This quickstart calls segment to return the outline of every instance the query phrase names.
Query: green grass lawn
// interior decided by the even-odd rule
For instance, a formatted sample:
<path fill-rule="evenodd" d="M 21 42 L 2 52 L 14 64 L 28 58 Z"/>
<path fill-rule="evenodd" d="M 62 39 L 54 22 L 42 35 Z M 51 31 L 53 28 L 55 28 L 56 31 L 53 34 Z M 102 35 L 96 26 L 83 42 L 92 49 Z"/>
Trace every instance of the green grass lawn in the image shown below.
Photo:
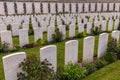
<path fill-rule="evenodd" d="M 97 71 L 83 79 L 84 80 L 120 80 L 120 60 L 116 61 L 116 62 L 109 65 Z"/>
<path fill-rule="evenodd" d="M 64 41 L 56 43 L 51 44 L 54 45 L 58 46 L 57 47 L 57 63 L 58 69 L 59 71 L 62 67 L 63 69 L 64 61 L 64 57 L 65 47 L 65 43 L 67 40 Z M 32 54 L 36 54 L 39 59 L 40 53 L 40 47 L 42 46 L 38 46 L 34 48 L 25 49 L 21 49 L 17 52 L 26 52 L 28 56 L 29 55 Z M 4 80 L 4 74 L 2 61 L 2 57 L 6 55 L 10 54 L 12 53 L 7 52 L 9 53 L 6 53 L 0 54 L 0 59 L 1 57 L 0 62 L 0 80 Z M 80 41 L 79 42 L 79 47 L 78 50 L 79 48 L 78 54 L 78 58 L 80 62 L 82 60 L 83 46 L 83 38 L 81 38 L 76 40 Z M 94 56 L 98 55 L 97 54 L 98 42 L 99 37 L 97 36 L 95 36 L 95 45 Z M 14 37 L 16 38 L 13 38 L 14 46 L 18 46 L 19 45 L 19 41 L 18 37 Z M 34 36 L 29 36 L 29 40 L 31 44 L 32 43 L 34 42 Z M 47 40 L 47 36 L 48 35 L 44 34 L 44 40 Z M 68 36 L 68 31 L 67 33 L 67 38 Z"/>

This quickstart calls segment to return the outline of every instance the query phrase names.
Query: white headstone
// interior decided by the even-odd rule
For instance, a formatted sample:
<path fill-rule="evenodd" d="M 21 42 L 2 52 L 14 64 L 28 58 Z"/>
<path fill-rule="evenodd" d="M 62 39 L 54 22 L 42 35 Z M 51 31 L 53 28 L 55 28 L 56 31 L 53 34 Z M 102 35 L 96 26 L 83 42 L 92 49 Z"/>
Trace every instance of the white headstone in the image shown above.
<path fill-rule="evenodd" d="M 76 13 L 76 3 L 71 3 L 71 11 L 72 13 Z"/>
<path fill-rule="evenodd" d="M 109 3 L 103 3 L 103 11 L 107 11 L 107 4 Z"/>
<path fill-rule="evenodd" d="M 24 52 L 20 52 L 16 53 L 5 56 L 2 58 L 3 62 L 4 70 L 5 76 L 5 80 L 17 80 L 18 78 L 17 77 L 17 73 L 23 71 L 19 68 L 19 64 L 24 61 L 24 60 L 26 57 L 26 53 Z"/>
<path fill-rule="evenodd" d="M 79 23 L 78 27 L 78 31 L 79 33 L 84 32 L 84 23 Z"/>
<path fill-rule="evenodd" d="M 40 60 L 41 62 L 45 60 L 46 58 L 49 62 L 50 64 L 51 62 L 52 66 L 49 66 L 52 68 L 53 66 L 53 69 L 56 73 L 57 69 L 57 47 L 54 45 L 50 45 L 42 48 L 40 48 Z"/>
<path fill-rule="evenodd" d="M 102 21 L 101 23 L 102 29 L 101 28 L 102 31 L 106 31 L 106 21 Z"/>
<path fill-rule="evenodd" d="M 84 3 L 84 12 L 89 12 L 89 3 Z"/>
<path fill-rule="evenodd" d="M 62 25 L 58 26 L 58 27 L 60 31 L 60 33 L 61 31 L 63 35 L 63 39 L 66 39 L 66 26 L 65 25 Z"/>
<path fill-rule="evenodd" d="M 0 24 L 0 31 L 8 30 L 7 29 L 7 28 L 4 24 Z"/>
<path fill-rule="evenodd" d="M 1 40 L 2 44 L 7 43 L 10 50 L 11 49 L 13 48 L 13 44 L 11 31 L 2 31 L 0 32 L 1 34 Z"/>
<path fill-rule="evenodd" d="M 103 3 L 97 3 L 97 11 L 101 12 L 102 4 Z"/>
<path fill-rule="evenodd" d="M 118 43 L 120 36 L 120 32 L 118 31 L 113 31 L 112 33 L 112 37 L 116 39 Z"/>
<path fill-rule="evenodd" d="M 77 63 L 78 59 L 78 41 L 76 40 L 71 40 L 65 43 L 65 64 L 66 64 L 70 63 L 68 62 Z"/>
<path fill-rule="evenodd" d="M 65 12 L 70 12 L 70 4 L 68 3 L 64 3 L 65 5 Z"/>
<path fill-rule="evenodd" d="M 35 9 L 35 13 L 41 13 L 41 9 L 40 4 L 39 2 L 34 2 Z"/>
<path fill-rule="evenodd" d="M 14 3 L 12 2 L 7 2 L 7 6 L 8 14 L 15 14 Z"/>
<path fill-rule="evenodd" d="M 20 29 L 19 32 L 19 37 L 20 47 L 22 47 L 27 44 L 29 43 L 28 30 L 24 29 Z"/>
<path fill-rule="evenodd" d="M 19 14 L 23 14 L 24 12 L 23 6 L 23 2 L 16 2 L 17 6 L 17 13 Z"/>
<path fill-rule="evenodd" d="M 99 39 L 98 48 L 98 56 L 96 57 L 101 58 L 105 53 L 107 48 L 108 40 L 108 33 L 103 33 L 99 35 Z"/>
<path fill-rule="evenodd" d="M 34 39 L 35 43 L 38 39 L 43 39 L 43 33 L 42 28 L 35 28 L 34 31 Z"/>
<path fill-rule="evenodd" d="M 61 12 L 63 12 L 63 3 L 57 3 L 58 9 L 58 13 Z"/>
<path fill-rule="evenodd" d="M 119 19 L 116 19 L 115 22 L 114 26 L 114 30 L 118 30 L 117 29 L 119 25 Z"/>
<path fill-rule="evenodd" d="M 94 51 L 94 44 L 95 38 L 93 36 L 89 36 L 85 38 L 84 37 L 84 41 L 83 45 L 84 43 L 83 48 L 83 62 L 92 62 L 93 61 Z"/>
<path fill-rule="evenodd" d="M 108 25 L 108 31 L 112 31 L 113 25 L 113 20 L 109 20 Z"/>
<path fill-rule="evenodd" d="M 115 3 L 115 11 L 119 11 L 119 7 L 120 5 L 119 3 Z"/>
<path fill-rule="evenodd" d="M 27 14 L 31 14 L 32 12 L 32 3 L 30 2 L 26 2 L 26 12 Z"/>
<path fill-rule="evenodd" d="M 69 27 L 69 36 L 70 38 L 75 37 L 75 25 L 73 24 L 72 23 Z"/>
<path fill-rule="evenodd" d="M 4 7 L 4 2 L 0 2 L 0 13 L 1 15 L 5 15 L 5 13 L 4 10 L 5 12 Z"/>
<path fill-rule="evenodd" d="M 109 11 L 113 11 L 114 5 L 114 3 L 109 3 Z"/>
<path fill-rule="evenodd" d="M 91 33 L 92 23 L 93 22 L 88 22 L 87 25 L 87 33 L 90 34 Z"/>
<path fill-rule="evenodd" d="M 14 36 L 18 36 L 19 34 L 19 24 L 14 24 L 16 23 L 12 24 L 11 23 L 12 29 L 12 35 Z"/>
<path fill-rule="evenodd" d="M 55 32 L 55 27 L 48 27 L 47 38 L 48 42 L 52 41 L 52 36 Z"/>
<path fill-rule="evenodd" d="M 90 9 L 91 12 L 95 12 L 95 7 L 96 3 L 90 3 L 91 7 L 91 11 Z"/>
<path fill-rule="evenodd" d="M 50 13 L 56 13 L 56 3 L 50 3 Z"/>
<path fill-rule="evenodd" d="M 78 10 L 79 14 L 81 12 L 83 12 L 83 3 L 78 3 Z"/>

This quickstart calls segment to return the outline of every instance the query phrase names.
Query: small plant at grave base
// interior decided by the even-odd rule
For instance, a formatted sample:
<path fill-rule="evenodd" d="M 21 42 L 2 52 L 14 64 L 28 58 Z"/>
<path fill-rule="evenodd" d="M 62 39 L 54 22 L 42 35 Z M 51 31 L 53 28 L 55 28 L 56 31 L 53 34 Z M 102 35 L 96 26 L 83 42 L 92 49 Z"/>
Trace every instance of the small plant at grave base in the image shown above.
<path fill-rule="evenodd" d="M 117 43 L 117 40 L 113 38 L 110 38 L 108 42 L 107 49 L 106 53 L 103 58 L 109 63 L 115 62 L 117 59 L 117 58 L 116 54 L 120 52 L 120 48 L 119 50 Z"/>
<path fill-rule="evenodd" d="M 87 24 L 84 24 L 84 36 L 87 36 Z"/>
<path fill-rule="evenodd" d="M 63 36 L 62 32 L 60 32 L 58 28 L 54 31 L 56 32 L 53 34 L 52 35 L 53 42 L 61 42 L 63 40 Z"/>
<path fill-rule="evenodd" d="M 11 24 L 8 24 L 7 26 L 7 30 L 12 30 L 12 28 Z"/>
<path fill-rule="evenodd" d="M 117 47 L 116 51 L 118 52 L 116 52 L 117 54 L 116 53 L 117 59 L 120 59 L 120 44 L 118 44 Z"/>
<path fill-rule="evenodd" d="M 33 43 L 29 44 L 27 44 L 22 47 L 24 48 L 31 48 L 35 47 L 35 44 Z"/>
<path fill-rule="evenodd" d="M 96 68 L 98 69 L 102 68 L 107 65 L 107 60 L 106 62 L 103 58 L 103 60 L 97 60 L 95 63 Z"/>
<path fill-rule="evenodd" d="M 107 52 L 111 52 L 115 54 L 113 55 L 116 55 L 119 60 L 120 58 L 120 45 L 117 41 L 117 39 L 111 38 L 110 38 L 108 43 Z"/>
<path fill-rule="evenodd" d="M 116 54 L 118 46 L 117 45 L 117 40 L 111 37 L 108 42 L 107 47 L 107 52 L 115 52 Z"/>
<path fill-rule="evenodd" d="M 8 48 L 9 44 L 9 43 L 4 42 L 2 45 L 0 42 L 0 53 L 1 53 L 5 52 L 10 51 L 9 46 Z"/>
<path fill-rule="evenodd" d="M 80 65 L 74 64 L 69 63 L 68 65 L 64 66 L 63 72 L 60 73 L 60 79 L 63 80 L 80 80 L 85 77 L 85 69 L 84 68 L 79 66 Z"/>
<path fill-rule="evenodd" d="M 77 34 L 77 38 L 83 38 L 84 37 L 84 33 L 82 32 Z"/>
<path fill-rule="evenodd" d="M 101 31 L 100 27 L 94 27 L 96 28 L 91 28 L 91 32 L 93 35 L 97 35 L 101 33 Z"/>
<path fill-rule="evenodd" d="M 84 63 L 84 66 L 86 70 L 86 75 L 88 75 L 94 72 L 95 70 L 95 65 L 92 63 Z"/>
<path fill-rule="evenodd" d="M 29 55 L 29 57 L 28 55 L 26 59 L 24 59 L 24 61 L 19 64 L 19 66 L 22 70 L 22 72 L 18 72 L 17 75 L 18 80 L 55 80 L 55 76 L 56 77 L 54 72 L 55 71 L 48 67 L 51 66 L 51 63 L 48 62 L 47 59 L 46 59 L 40 63 L 38 57 L 37 59 L 36 55 Z"/>
<path fill-rule="evenodd" d="M 36 45 L 43 45 L 44 44 L 44 40 L 42 39 L 38 39 L 35 44 Z"/>
<path fill-rule="evenodd" d="M 116 61 L 117 59 L 117 57 L 114 52 L 107 52 L 104 56 L 103 58 L 109 63 L 112 63 Z"/>
<path fill-rule="evenodd" d="M 66 30 L 69 30 L 69 25 L 66 24 Z"/>
<path fill-rule="evenodd" d="M 20 47 L 18 46 L 14 46 L 12 50 L 9 52 L 16 52 L 20 50 Z"/>
<path fill-rule="evenodd" d="M 90 16 L 86 16 L 86 17 L 88 20 L 89 22 Z"/>

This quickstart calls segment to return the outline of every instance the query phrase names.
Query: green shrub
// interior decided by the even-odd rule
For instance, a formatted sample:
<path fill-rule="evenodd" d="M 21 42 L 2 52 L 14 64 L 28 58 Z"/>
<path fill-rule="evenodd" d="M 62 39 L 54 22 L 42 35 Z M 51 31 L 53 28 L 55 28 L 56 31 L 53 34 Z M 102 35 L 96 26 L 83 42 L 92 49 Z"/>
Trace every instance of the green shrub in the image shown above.
<path fill-rule="evenodd" d="M 104 59 L 109 63 L 115 62 L 117 59 L 117 58 L 114 52 L 108 52 L 104 55 Z"/>
<path fill-rule="evenodd" d="M 120 44 L 117 45 L 116 54 L 117 58 L 120 59 Z"/>
<path fill-rule="evenodd" d="M 82 32 L 77 34 L 77 38 L 83 38 L 84 37 L 84 33 Z"/>
<path fill-rule="evenodd" d="M 59 42 L 63 40 L 63 36 L 62 32 L 60 32 L 58 28 L 54 31 L 56 32 L 53 34 L 52 35 L 53 42 Z"/>
<path fill-rule="evenodd" d="M 120 45 L 117 41 L 116 39 L 112 38 L 110 38 L 108 43 L 107 52 L 112 52 L 114 56 L 115 54 L 119 60 L 120 58 Z"/>
<path fill-rule="evenodd" d="M 8 48 L 9 44 L 9 43 L 4 42 L 2 45 L 0 42 L 0 53 L 2 53 L 10 51 L 9 46 Z"/>
<path fill-rule="evenodd" d="M 100 34 L 101 30 L 100 27 L 94 27 L 96 28 L 91 28 L 91 33 L 95 35 L 96 35 Z"/>
<path fill-rule="evenodd" d="M 38 58 L 34 55 L 30 55 L 28 56 L 27 57 L 24 61 L 19 64 L 19 66 L 22 70 L 24 72 L 18 72 L 17 74 L 18 80 L 54 80 L 55 75 L 54 71 L 50 68 L 48 67 L 51 65 L 46 59 L 42 62 L 40 64 L 39 59 L 36 59 Z"/>
<path fill-rule="evenodd" d="M 96 68 L 99 69 L 105 66 L 106 64 L 107 66 L 107 62 L 104 60 L 97 60 L 95 64 Z"/>
<path fill-rule="evenodd" d="M 43 45 L 44 44 L 44 40 L 42 39 L 38 39 L 35 44 L 36 45 Z"/>
<path fill-rule="evenodd" d="M 116 53 L 117 51 L 117 47 L 118 49 L 117 44 L 117 40 L 113 38 L 110 38 L 108 42 L 107 48 L 107 52 L 112 52 Z"/>
<path fill-rule="evenodd" d="M 7 30 L 12 30 L 12 28 L 11 24 L 8 24 L 7 26 Z"/>
<path fill-rule="evenodd" d="M 12 50 L 9 52 L 16 52 L 20 50 L 20 47 L 18 46 L 14 46 Z"/>
<path fill-rule="evenodd" d="M 65 66 L 63 72 L 60 74 L 61 80 L 80 80 L 85 77 L 85 73 L 84 75 L 85 72 L 85 69 L 84 68 L 79 66 L 80 65 L 69 64 Z"/>
<path fill-rule="evenodd" d="M 33 43 L 29 43 L 31 44 L 27 44 L 22 47 L 24 48 L 31 48 L 35 47 L 35 44 Z"/>
<path fill-rule="evenodd" d="M 95 65 L 92 63 L 85 63 L 84 66 L 86 70 L 86 75 L 88 75 L 94 72 L 95 70 Z"/>

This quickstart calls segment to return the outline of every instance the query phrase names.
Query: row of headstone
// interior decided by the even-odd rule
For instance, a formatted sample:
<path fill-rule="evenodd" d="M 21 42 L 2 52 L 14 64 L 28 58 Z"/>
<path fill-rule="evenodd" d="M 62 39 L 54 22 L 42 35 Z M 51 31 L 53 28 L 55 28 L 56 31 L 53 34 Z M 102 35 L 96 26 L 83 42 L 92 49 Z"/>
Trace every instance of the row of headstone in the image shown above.
<path fill-rule="evenodd" d="M 23 52 L 19 52 L 17 53 L 11 54 L 4 57 L 3 58 L 3 63 L 5 76 L 5 80 L 17 80 L 17 72 L 21 71 L 21 69 L 17 66 L 26 58 L 26 54 Z M 52 65 L 48 67 L 52 68 L 56 73 L 57 69 L 57 49 L 56 45 L 50 45 L 48 46 L 47 46 L 40 48 L 40 60 L 41 62 L 45 60 L 46 58 Z M 65 65 L 71 62 L 73 63 L 77 63 L 78 61 L 78 40 L 70 40 L 65 43 L 65 61 L 64 63 Z M 85 38 L 84 37 L 83 48 L 83 62 L 92 62 L 94 59 L 94 53 L 95 37 L 93 36 L 89 36 Z M 97 57 L 100 58 L 105 55 L 106 49 L 107 49 L 108 39 L 108 33 L 103 33 L 99 35 L 98 50 L 98 52 Z M 120 32 L 118 31 L 113 31 L 112 33 L 112 37 L 118 40 L 116 41 L 119 41 Z"/>
<path fill-rule="evenodd" d="M 117 28 L 119 24 L 119 17 L 118 13 L 113 13 L 113 14 L 111 13 L 110 15 L 110 13 L 106 15 L 106 13 L 96 14 L 90 13 L 92 14 L 80 14 L 80 15 L 78 14 L 74 17 L 75 14 L 71 15 L 73 14 L 60 15 L 58 16 L 52 15 L 54 16 L 50 15 L 36 15 L 35 17 L 31 16 L 32 20 L 32 22 L 33 28 L 34 28 L 38 27 L 38 23 L 39 23 L 39 27 L 43 27 L 43 31 L 47 31 L 47 26 L 54 26 L 55 24 L 55 19 L 57 16 L 57 25 L 61 25 L 63 24 L 62 21 L 67 25 L 69 25 L 71 22 L 71 24 L 75 24 L 76 22 L 76 18 L 78 18 L 78 23 L 82 23 L 93 22 L 94 20 L 94 26 L 98 26 L 96 27 L 100 26 L 101 23 L 102 26 L 108 23 L 106 23 L 109 19 L 109 23 L 108 24 L 110 25 L 108 29 L 109 30 L 111 30 L 113 26 L 113 24 L 115 19 L 115 23 L 114 25 L 115 25 L 114 29 L 118 29 Z M 5 27 L 9 24 L 11 24 L 12 32 L 13 36 L 18 36 L 18 29 L 20 28 L 22 21 L 23 23 L 23 28 L 28 29 L 29 29 L 29 22 L 30 16 L 26 16 L 28 15 L 24 16 L 17 16 L 19 17 L 15 16 L 15 17 L 13 16 L 9 17 L 11 16 L 5 17 L 6 16 L 1 16 L 0 23 L 0 31 L 8 29 Z M 87 16 L 91 17 L 89 19 L 85 17 Z M 101 29 L 105 30 L 105 26 L 104 28 Z M 104 16 L 106 20 L 103 19 Z M 92 23 L 88 23 L 88 25 L 90 24 Z M 111 18 L 114 17 L 114 19 Z M 104 21 L 106 22 L 101 22 Z M 97 17 L 98 16 L 100 17 Z"/>
<path fill-rule="evenodd" d="M 17 14 L 28 14 L 37 13 L 35 14 L 40 13 L 56 13 L 63 12 L 74 13 L 89 12 L 99 12 L 108 11 L 108 12 L 110 11 L 117 12 L 115 11 L 119 12 L 119 8 L 120 4 L 118 3 L 58 3 L 50 2 L 52 3 L 42 2 L 0 2 L 0 11 L 1 9 L 0 13 L 1 15 L 5 15 L 6 14 L 5 10 L 6 12 L 7 10 L 7 14 L 16 14 L 16 8 L 17 10 Z M 8 9 L 5 9 L 6 8 Z"/>
<path fill-rule="evenodd" d="M 29 40 L 28 36 L 29 38 L 28 34 L 28 30 L 27 28 L 19 29 L 19 26 L 15 24 L 12 24 L 12 30 L 12 34 L 11 34 L 11 32 L 9 31 L 5 30 L 1 31 L 1 36 L 3 33 L 3 36 L 0 37 L 2 37 L 2 41 L 3 41 L 5 37 L 6 40 L 6 36 L 4 36 L 5 32 L 7 32 L 5 33 L 11 36 L 8 37 L 11 37 L 11 38 L 10 39 L 11 41 L 9 42 L 5 40 L 5 42 L 11 43 L 11 44 L 10 43 L 12 49 L 13 45 L 13 44 L 11 42 L 12 40 L 12 39 L 11 40 L 12 36 L 13 35 L 14 36 L 19 36 L 19 40 L 20 44 L 21 47 L 27 44 L 29 44 Z M 43 35 L 44 29 L 45 28 L 45 31 L 47 31 L 47 40 L 48 42 L 52 41 L 52 36 L 55 32 L 55 26 L 53 25 L 54 26 L 43 27 L 39 27 L 35 25 L 34 29 L 33 27 L 34 31 L 34 39 L 35 43 L 38 39 L 43 39 Z M 108 30 L 107 29 L 107 23 L 104 19 L 104 21 L 95 21 L 94 23 L 94 27 L 100 27 L 101 24 L 101 29 L 102 31 L 112 31 L 114 27 L 114 30 L 115 28 L 116 30 L 119 25 L 119 19 L 116 19 L 115 22 L 115 24 L 113 20 L 109 20 L 108 23 Z M 87 30 L 88 35 L 89 34 L 91 33 L 92 23 L 93 22 L 89 22 L 85 23 L 79 23 L 78 26 L 78 31 L 79 33 L 84 32 L 85 26 Z M 71 38 L 75 37 L 75 33 L 76 27 L 74 21 L 71 25 L 70 23 L 69 30 L 69 38 Z M 61 31 L 63 35 L 63 39 L 66 39 L 66 26 L 64 25 L 58 25 L 58 27 L 60 31 L 60 33 Z M 7 33 L 9 32 L 9 34 Z"/>

